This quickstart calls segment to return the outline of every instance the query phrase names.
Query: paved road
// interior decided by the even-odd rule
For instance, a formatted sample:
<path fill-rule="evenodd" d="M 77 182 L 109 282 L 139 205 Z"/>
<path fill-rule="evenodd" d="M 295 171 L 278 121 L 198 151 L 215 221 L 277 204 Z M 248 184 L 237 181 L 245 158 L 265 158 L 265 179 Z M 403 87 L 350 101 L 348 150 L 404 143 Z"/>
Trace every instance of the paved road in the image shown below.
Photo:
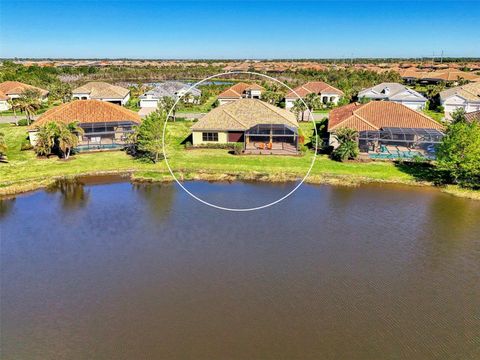
<path fill-rule="evenodd" d="M 15 116 L 11 115 L 12 116 L 8 115 L 10 116 L 0 116 L 0 123 L 14 123 L 19 120 L 25 118 L 25 116 L 17 116 L 15 119 Z M 38 118 L 38 116 L 34 116 L 33 118 L 34 120 Z"/>

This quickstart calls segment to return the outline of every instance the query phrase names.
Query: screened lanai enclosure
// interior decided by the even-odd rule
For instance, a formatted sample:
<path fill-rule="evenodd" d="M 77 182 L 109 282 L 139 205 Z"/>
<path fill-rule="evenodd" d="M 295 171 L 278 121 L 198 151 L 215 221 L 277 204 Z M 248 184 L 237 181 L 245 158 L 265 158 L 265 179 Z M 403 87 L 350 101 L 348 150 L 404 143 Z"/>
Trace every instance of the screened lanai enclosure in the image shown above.
<path fill-rule="evenodd" d="M 83 135 L 79 136 L 80 140 L 75 150 L 80 151 L 107 150 L 121 148 L 126 145 L 128 137 L 133 131 L 134 122 L 128 121 L 120 121 L 116 122 L 106 122 L 84 123 L 80 123 L 79 125 L 84 131 Z"/>
<path fill-rule="evenodd" d="M 259 124 L 252 127 L 245 132 L 244 143 L 245 153 L 256 154 L 268 153 L 277 154 L 294 154 L 298 153 L 298 131 L 295 127 L 282 124 Z"/>
<path fill-rule="evenodd" d="M 444 135 L 441 131 L 435 129 L 415 128 L 409 128 L 385 127 L 380 130 L 372 131 L 359 131 L 359 147 L 361 152 L 366 154 L 373 159 L 387 159 L 414 158 L 419 157 L 429 159 L 435 159 L 435 153 L 436 147 L 441 141 Z"/>

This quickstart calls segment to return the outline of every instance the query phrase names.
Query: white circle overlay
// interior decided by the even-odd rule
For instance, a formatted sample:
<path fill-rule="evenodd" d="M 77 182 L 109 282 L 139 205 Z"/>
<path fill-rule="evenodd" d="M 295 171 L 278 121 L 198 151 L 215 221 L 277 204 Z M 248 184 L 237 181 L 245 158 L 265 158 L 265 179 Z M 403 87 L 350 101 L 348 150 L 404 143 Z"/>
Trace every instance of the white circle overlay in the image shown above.
<path fill-rule="evenodd" d="M 201 203 L 216 209 L 234 212 L 246 212 L 264 209 L 279 203 L 293 194 L 306 180 L 312 171 L 317 155 L 317 151 L 315 151 L 309 168 L 302 180 L 290 191 L 285 195 L 278 199 L 272 202 L 259 206 L 247 208 L 231 208 L 213 204 L 197 196 L 187 189 L 176 177 L 168 161 L 168 158 L 166 150 L 165 137 L 168 120 L 172 114 L 174 108 L 183 97 L 193 89 L 205 82 L 215 78 L 229 75 L 242 74 L 248 74 L 263 77 L 276 82 L 284 86 L 298 97 L 302 102 L 307 110 L 309 109 L 302 97 L 297 94 L 297 92 L 279 80 L 270 76 L 263 74 L 250 71 L 230 71 L 209 76 L 191 86 L 184 94 L 178 97 L 172 107 L 167 114 L 167 118 L 164 124 L 162 138 L 162 143 L 165 163 L 171 175 L 177 184 L 190 196 Z M 318 135 L 314 118 L 313 119 L 312 111 L 308 111 L 311 121 L 313 122 L 315 135 Z M 318 136 L 316 136 L 316 144 L 315 148 L 318 148 Z"/>

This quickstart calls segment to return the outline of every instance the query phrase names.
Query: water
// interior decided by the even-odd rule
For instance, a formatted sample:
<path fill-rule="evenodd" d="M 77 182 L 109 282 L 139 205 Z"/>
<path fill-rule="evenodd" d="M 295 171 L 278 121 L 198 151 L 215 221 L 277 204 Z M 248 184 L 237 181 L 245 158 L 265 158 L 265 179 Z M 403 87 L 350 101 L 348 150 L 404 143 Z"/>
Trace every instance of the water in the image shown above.
<path fill-rule="evenodd" d="M 116 179 L 95 179 L 85 186 L 67 182 L 53 190 L 37 192 L 0 202 L 1 246 L 1 359 L 453 359 L 480 359 L 480 203 L 447 195 L 432 189 L 372 185 L 356 188 L 306 185 L 282 203 L 263 211 L 250 213 L 228 213 L 209 208 L 196 202 L 174 185 L 135 185 Z M 243 206 L 250 201 L 270 200 L 285 193 L 291 185 L 235 184 L 212 184 L 199 182 L 187 184 L 191 190 L 211 201 L 233 206 Z"/>

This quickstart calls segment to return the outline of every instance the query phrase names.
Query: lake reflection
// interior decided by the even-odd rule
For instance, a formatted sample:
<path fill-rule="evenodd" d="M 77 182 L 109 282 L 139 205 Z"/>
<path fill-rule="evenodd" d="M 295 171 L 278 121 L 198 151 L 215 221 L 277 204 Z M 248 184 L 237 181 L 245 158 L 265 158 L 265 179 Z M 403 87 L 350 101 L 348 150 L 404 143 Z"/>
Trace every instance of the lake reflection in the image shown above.
<path fill-rule="evenodd" d="M 121 178 L 110 185 L 99 179 L 92 181 L 81 179 L 75 182 L 60 183 L 54 188 L 0 201 L 1 247 L 1 359 L 452 359 L 480 359 L 480 203 L 447 195 L 432 189 L 385 185 L 372 185 L 355 188 L 307 185 L 278 205 L 257 212 L 235 213 L 216 210 L 199 203 L 172 184 L 132 184 Z M 186 186 L 202 198 L 234 207 L 263 202 L 284 195 L 291 185 L 243 183 L 223 184 L 192 182 Z"/>

